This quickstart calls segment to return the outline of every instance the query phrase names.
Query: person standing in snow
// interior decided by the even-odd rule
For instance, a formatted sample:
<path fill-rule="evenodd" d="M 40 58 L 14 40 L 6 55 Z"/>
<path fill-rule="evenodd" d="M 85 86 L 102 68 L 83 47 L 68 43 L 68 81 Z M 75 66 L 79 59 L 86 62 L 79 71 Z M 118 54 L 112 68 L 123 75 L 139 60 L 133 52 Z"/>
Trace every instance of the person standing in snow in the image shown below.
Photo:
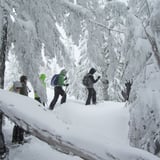
<path fill-rule="evenodd" d="M 93 75 L 96 71 L 95 68 L 91 68 L 88 74 L 88 85 L 86 87 L 88 91 L 88 95 L 85 105 L 90 105 L 92 99 L 92 103 L 95 104 L 96 104 L 96 92 L 94 88 L 94 83 L 96 83 L 100 78 L 100 76 L 98 76 L 97 80 L 96 78 L 95 80 Z"/>
<path fill-rule="evenodd" d="M 23 75 L 20 77 L 20 81 L 22 85 L 22 86 L 20 90 L 20 94 L 23 95 L 28 96 L 29 88 L 28 90 L 27 81 L 27 76 Z"/>
<path fill-rule="evenodd" d="M 22 86 L 20 90 L 20 94 L 26 96 L 28 96 L 28 94 L 30 91 L 27 85 L 27 76 L 23 75 L 20 77 L 20 81 L 22 85 Z M 29 132 L 27 131 L 25 131 L 26 134 L 29 134 Z M 24 134 L 24 132 L 23 130 L 22 134 Z"/>
<path fill-rule="evenodd" d="M 60 94 L 62 96 L 61 100 L 61 104 L 66 102 L 66 93 L 63 89 L 63 86 L 67 86 L 66 87 L 70 84 L 66 83 L 65 82 L 66 78 L 67 79 L 66 77 L 67 71 L 64 69 L 62 70 L 61 71 L 57 78 L 58 78 L 57 81 L 57 83 L 54 87 L 54 97 L 51 103 L 50 104 L 49 109 L 52 110 L 53 110 L 57 101 L 59 97 Z"/>
<path fill-rule="evenodd" d="M 22 128 L 15 124 L 14 128 L 13 126 L 12 142 L 13 143 L 23 144 L 24 140 L 24 130 Z M 14 85 L 10 88 L 10 91 L 20 94 L 20 90 L 22 87 L 22 85 L 20 81 L 16 81 L 12 84 Z"/>
<path fill-rule="evenodd" d="M 41 74 L 39 78 L 44 88 L 46 88 L 46 81 L 45 83 L 46 75 L 45 74 Z M 42 103 L 39 95 L 37 93 L 35 89 L 34 94 L 34 99 L 40 102 L 41 103 Z M 44 107 L 45 105 L 45 103 L 43 102 Z"/>

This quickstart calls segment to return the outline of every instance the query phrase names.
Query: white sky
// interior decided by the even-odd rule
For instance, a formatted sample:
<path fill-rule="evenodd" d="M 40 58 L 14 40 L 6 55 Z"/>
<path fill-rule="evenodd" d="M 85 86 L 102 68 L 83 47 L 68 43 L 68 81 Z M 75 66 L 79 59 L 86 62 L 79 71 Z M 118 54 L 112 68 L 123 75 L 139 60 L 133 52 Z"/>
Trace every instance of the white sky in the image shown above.
<path fill-rule="evenodd" d="M 60 105 L 58 101 L 54 111 L 49 110 L 39 106 L 39 103 L 30 98 L 9 92 L 0 90 L 0 98 L 1 108 L 8 114 L 12 117 L 16 115 L 17 116 L 22 119 L 36 128 L 37 127 L 42 130 L 47 130 L 51 133 L 53 133 L 62 137 L 62 139 L 71 143 L 80 148 L 82 148 L 87 151 L 92 152 L 105 159 L 110 160 L 107 154 L 113 155 L 115 157 L 119 158 L 119 160 L 134 160 L 140 157 L 146 160 L 158 160 L 160 159 L 147 152 L 129 146 L 128 137 L 128 125 L 129 117 L 128 108 L 126 108 L 124 103 L 112 102 L 102 102 L 96 105 L 85 106 L 83 102 L 75 100 L 67 99 L 67 104 Z M 80 158 L 70 155 L 66 155 L 56 151 L 49 145 L 31 136 L 29 137 L 31 138 L 30 142 L 15 148 L 12 147 L 10 150 L 10 159 L 15 160 L 51 160 L 54 156 L 54 160 L 80 160 Z M 10 148 L 11 140 L 13 123 L 7 121 L 4 129 L 6 142 Z M 48 99 L 52 99 L 52 95 L 50 94 Z"/>

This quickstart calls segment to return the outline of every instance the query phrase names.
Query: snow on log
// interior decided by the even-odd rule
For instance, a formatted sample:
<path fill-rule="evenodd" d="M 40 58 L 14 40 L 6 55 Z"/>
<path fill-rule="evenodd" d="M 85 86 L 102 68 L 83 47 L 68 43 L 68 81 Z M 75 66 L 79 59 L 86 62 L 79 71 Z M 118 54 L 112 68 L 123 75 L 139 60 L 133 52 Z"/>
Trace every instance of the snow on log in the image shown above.
<path fill-rule="evenodd" d="M 60 135 L 56 133 L 56 129 L 54 129 L 55 117 L 53 117 L 52 111 L 44 109 L 44 107 L 39 103 L 33 99 L 28 97 L 17 94 L 10 92 L 5 91 L 0 89 L 0 110 L 10 119 L 15 123 L 22 127 L 23 129 L 28 131 L 34 136 L 47 143 L 52 146 L 55 149 L 66 154 L 71 154 L 82 158 L 86 160 L 104 160 L 104 158 L 96 154 L 79 147 L 70 142 L 65 139 Z M 44 114 L 47 114 L 48 119 L 50 119 L 51 123 L 46 123 L 50 121 L 43 118 L 43 117 Z M 112 157 L 107 160 L 112 160 Z M 57 123 L 61 123 L 58 121 L 57 119 Z M 59 124 L 61 128 L 62 124 Z M 52 126 L 50 125 L 48 124 L 52 124 Z M 65 126 L 62 126 L 63 127 L 65 128 Z"/>

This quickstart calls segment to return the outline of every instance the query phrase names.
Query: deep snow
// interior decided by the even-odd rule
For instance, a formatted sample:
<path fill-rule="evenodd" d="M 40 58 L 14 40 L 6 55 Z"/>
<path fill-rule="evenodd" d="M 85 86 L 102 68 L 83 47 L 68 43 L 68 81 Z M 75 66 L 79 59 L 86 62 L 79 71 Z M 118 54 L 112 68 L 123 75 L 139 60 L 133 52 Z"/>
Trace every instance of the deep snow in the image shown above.
<path fill-rule="evenodd" d="M 85 106 L 84 102 L 71 99 L 67 99 L 67 103 L 60 105 L 58 101 L 55 110 L 51 111 L 46 108 L 46 110 L 43 109 L 43 107 L 37 107 L 37 102 L 30 98 L 19 95 L 13 93 L 7 92 L 0 90 L 0 100 L 11 105 L 13 112 L 16 109 L 17 114 L 25 119 L 29 118 L 30 123 L 38 123 L 35 125 L 44 127 L 51 132 L 54 131 L 70 142 L 80 147 L 102 156 L 103 157 L 109 156 L 113 158 L 115 157 L 121 160 L 134 160 L 139 158 L 143 158 L 147 160 L 153 160 L 160 159 L 145 151 L 134 148 L 129 146 L 128 133 L 129 110 L 124 103 L 114 102 L 101 102 L 96 105 Z M 54 158 L 54 160 L 70 160 L 72 159 L 77 160 L 81 158 L 74 156 L 70 155 L 66 155 L 54 150 L 52 147 L 36 138 L 32 136 L 24 137 L 32 139 L 27 143 L 15 148 L 10 148 L 12 132 L 13 123 L 6 119 L 6 125 L 4 125 L 4 131 L 7 145 L 10 149 L 10 159 L 15 160 L 50 160 Z M 11 104 L 17 105 L 14 108 Z M 33 119 L 36 118 L 36 121 Z"/>

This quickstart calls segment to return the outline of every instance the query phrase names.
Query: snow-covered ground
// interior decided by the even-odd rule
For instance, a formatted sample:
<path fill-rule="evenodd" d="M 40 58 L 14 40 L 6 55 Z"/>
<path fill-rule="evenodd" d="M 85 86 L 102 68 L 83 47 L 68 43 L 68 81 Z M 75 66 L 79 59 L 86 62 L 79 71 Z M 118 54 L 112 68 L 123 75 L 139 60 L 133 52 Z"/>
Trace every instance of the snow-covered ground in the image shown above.
<path fill-rule="evenodd" d="M 25 103 L 21 102 L 24 98 L 21 99 L 19 96 L 13 93 L 6 92 L 4 95 L 0 89 L 0 102 L 4 102 L 10 104 L 23 104 L 23 106 L 19 111 L 19 116 L 22 116 L 20 111 L 26 110 L 23 114 L 28 112 L 27 109 L 31 113 L 31 117 L 30 121 L 32 121 L 32 117 L 38 117 L 39 122 L 37 122 L 37 126 L 42 124 L 46 124 L 46 128 L 48 128 L 51 132 L 53 128 L 58 134 L 62 136 L 70 142 L 80 147 L 88 150 L 100 155 L 105 158 L 104 153 L 113 158 L 118 158 L 118 160 L 135 160 L 139 158 L 150 160 L 157 160 L 160 159 L 147 152 L 129 146 L 128 133 L 129 109 L 125 107 L 125 103 L 111 102 L 101 102 L 96 105 L 85 106 L 83 102 L 71 99 L 67 99 L 67 103 L 60 105 L 58 101 L 54 111 L 47 110 L 43 110 L 40 106 L 35 109 L 35 103 L 29 98 L 25 97 L 26 101 Z M 80 158 L 75 156 L 63 154 L 55 150 L 47 144 L 32 136 L 26 137 L 32 139 L 28 142 L 15 148 L 13 147 L 10 148 L 10 153 L 9 157 L 13 160 L 52 160 L 50 159 L 59 160 L 80 160 Z M 12 131 L 13 123 L 6 119 L 6 124 L 3 129 L 8 147 L 11 143 Z M 10 101 L 7 101 L 7 97 L 10 97 Z M 30 105 L 33 104 L 33 107 Z"/>

